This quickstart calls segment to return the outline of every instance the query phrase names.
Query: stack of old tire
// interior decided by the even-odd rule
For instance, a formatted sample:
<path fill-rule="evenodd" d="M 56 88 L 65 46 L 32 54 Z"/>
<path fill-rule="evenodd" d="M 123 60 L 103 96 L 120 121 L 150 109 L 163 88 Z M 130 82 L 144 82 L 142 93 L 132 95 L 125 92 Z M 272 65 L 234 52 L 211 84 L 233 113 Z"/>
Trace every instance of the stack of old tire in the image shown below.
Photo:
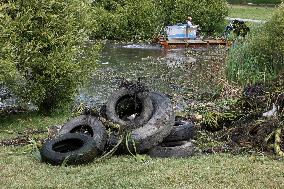
<path fill-rule="evenodd" d="M 192 144 L 189 140 L 194 136 L 194 126 L 186 121 L 176 120 L 170 99 L 166 95 L 156 92 L 151 92 L 137 84 L 125 86 L 120 88 L 112 94 L 110 96 L 106 104 L 103 108 L 99 116 L 87 115 L 83 115 L 73 118 L 62 126 L 57 136 L 47 140 L 43 145 L 41 151 L 42 161 L 55 165 L 60 165 L 63 163 L 68 165 L 83 164 L 88 163 L 101 156 L 116 145 L 116 150 L 118 154 L 131 153 L 146 153 L 153 157 L 186 157 L 191 156 L 194 152 L 194 148 Z M 107 132 L 105 124 L 110 123 L 119 126 L 119 130 Z"/>

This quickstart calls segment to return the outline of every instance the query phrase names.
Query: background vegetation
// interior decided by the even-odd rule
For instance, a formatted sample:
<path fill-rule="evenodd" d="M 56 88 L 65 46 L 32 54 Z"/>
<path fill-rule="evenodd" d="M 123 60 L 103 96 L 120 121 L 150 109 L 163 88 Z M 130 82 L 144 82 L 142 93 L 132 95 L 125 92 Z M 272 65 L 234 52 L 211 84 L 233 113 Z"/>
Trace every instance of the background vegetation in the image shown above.
<path fill-rule="evenodd" d="M 276 8 L 275 7 L 257 6 L 251 6 L 233 5 L 229 5 L 229 17 L 234 18 L 254 19 L 257 20 L 267 20 L 270 18 L 271 18 L 273 12 Z"/>
<path fill-rule="evenodd" d="M 193 17 L 193 22 L 201 27 L 203 32 L 210 32 L 210 33 L 223 30 L 224 19 L 228 14 L 228 8 L 225 0 L 216 0 L 212 1 L 200 0 L 161 0 L 157 1 L 151 0 L 110 0 L 106 1 L 96 1 L 93 3 L 99 25 L 97 30 L 93 34 L 93 38 L 102 38 L 124 40 L 135 39 L 133 40 L 149 39 L 158 34 L 165 25 L 172 24 L 181 23 L 186 21 L 187 16 Z"/>
<path fill-rule="evenodd" d="M 120 1 L 110 0 L 108 1 L 95 1 L 94 6 L 96 17 L 95 19 L 98 23 L 98 29 L 93 32 L 93 37 L 101 39 L 120 39 L 129 40 L 133 39 L 138 40 L 151 38 L 154 34 L 159 32 L 161 28 L 160 27 L 163 23 L 163 13 L 162 11 L 154 0 L 142 0 Z"/>
<path fill-rule="evenodd" d="M 259 82 L 265 82 L 270 80 L 276 76 L 280 73 L 284 71 L 283 65 L 284 57 L 284 8 L 283 3 L 274 13 L 270 20 L 266 23 L 258 27 L 254 28 L 250 34 L 244 42 L 237 41 L 236 47 L 231 48 L 228 59 L 227 64 L 228 62 L 227 69 L 228 77 L 233 81 L 243 84 Z"/>
<path fill-rule="evenodd" d="M 85 1 L 77 0 L 71 1 L 57 0 L 59 1 L 47 0 L 36 1 L 38 0 L 21 1 L 7 0 L 0 3 L 0 45 L 1 49 L 0 58 L 1 63 L 0 68 L 0 84 L 5 85 L 10 85 L 10 89 L 27 102 L 31 101 L 38 106 L 40 111 L 48 112 L 60 104 L 70 101 L 78 85 L 87 75 L 85 71 L 90 69 L 94 66 L 89 61 L 93 56 L 88 56 L 89 60 L 77 57 L 83 53 L 83 42 L 87 40 L 90 33 L 93 29 L 94 24 L 92 18 L 92 7 Z"/>

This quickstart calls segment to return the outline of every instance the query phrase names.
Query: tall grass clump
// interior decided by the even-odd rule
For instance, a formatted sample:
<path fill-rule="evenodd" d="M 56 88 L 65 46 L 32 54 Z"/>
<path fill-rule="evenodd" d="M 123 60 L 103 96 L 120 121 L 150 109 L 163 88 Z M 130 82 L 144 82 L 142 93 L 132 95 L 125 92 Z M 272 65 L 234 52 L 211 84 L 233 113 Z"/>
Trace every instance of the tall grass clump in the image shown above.
<path fill-rule="evenodd" d="M 284 7 L 283 2 L 278 9 L 274 12 L 272 18 L 266 23 L 253 29 L 246 39 L 239 40 L 235 47 L 231 48 L 227 61 L 227 75 L 230 80 L 242 85 L 245 85 L 249 83 L 266 82 L 272 79 L 284 71 Z"/>

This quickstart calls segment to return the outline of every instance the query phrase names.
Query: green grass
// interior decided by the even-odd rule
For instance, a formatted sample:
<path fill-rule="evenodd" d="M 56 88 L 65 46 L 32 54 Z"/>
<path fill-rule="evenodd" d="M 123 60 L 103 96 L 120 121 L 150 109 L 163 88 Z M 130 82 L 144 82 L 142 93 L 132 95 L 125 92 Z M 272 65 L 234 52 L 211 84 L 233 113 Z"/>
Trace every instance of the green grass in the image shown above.
<path fill-rule="evenodd" d="M 51 126 L 61 124 L 65 122 L 69 118 L 71 114 L 66 112 L 62 113 L 58 113 L 50 116 L 44 116 L 39 114 L 35 112 L 30 112 L 32 113 L 25 113 L 17 115 L 3 116 L 0 117 L 0 140 L 1 140 L 17 136 L 18 134 L 23 132 L 29 129 L 46 129 Z"/>
<path fill-rule="evenodd" d="M 272 13 L 275 9 L 276 8 L 270 7 L 251 6 L 234 5 L 230 5 L 229 8 L 229 17 L 236 18 L 252 19 L 263 20 L 267 20 L 271 17 Z"/>
<path fill-rule="evenodd" d="M 234 156 L 229 154 L 199 155 L 183 159 L 153 159 L 147 156 L 137 158 L 130 156 L 115 156 L 109 159 L 82 166 L 71 166 L 67 167 L 59 166 L 52 166 L 41 162 L 39 152 L 33 143 L 22 147 L 0 147 L 0 188 L 88 188 L 284 188 L 284 160 L 280 159 L 277 160 L 267 156 L 241 155 Z M 1 123 L 0 134 L 1 138 L 8 138 L 17 135 L 17 132 L 22 132 L 29 128 L 46 128 L 55 124 L 63 124 L 70 116 L 70 114 L 55 115 L 48 117 L 32 113 L 30 114 L 17 115 L 7 118 L 0 118 Z M 13 134 L 6 133 L 3 131 L 9 131 Z"/>
<path fill-rule="evenodd" d="M 63 167 L 53 166 L 42 163 L 32 155 L 28 153 L 17 153 L 18 148 L 8 148 L 0 147 L 0 170 L 1 168 L 0 182 L 1 188 L 203 188 L 284 188 L 284 165 L 283 160 L 275 160 L 269 157 L 255 156 L 236 156 L 225 154 L 194 156 L 190 158 L 182 159 L 152 159 L 146 156 L 145 161 L 136 161 L 135 158 L 127 156 L 113 157 L 110 159 L 99 162 L 95 162 L 82 166 L 76 166 Z"/>

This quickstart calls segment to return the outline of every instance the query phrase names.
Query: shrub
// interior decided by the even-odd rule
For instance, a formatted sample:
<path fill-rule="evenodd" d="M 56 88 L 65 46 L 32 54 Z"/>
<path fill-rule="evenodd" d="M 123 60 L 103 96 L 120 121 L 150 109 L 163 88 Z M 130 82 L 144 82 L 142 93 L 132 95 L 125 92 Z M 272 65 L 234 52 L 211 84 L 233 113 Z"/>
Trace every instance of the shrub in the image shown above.
<path fill-rule="evenodd" d="M 227 75 L 231 81 L 235 81 L 239 83 L 244 85 L 248 83 L 263 82 L 269 81 L 280 73 L 284 71 L 283 61 L 284 59 L 284 5 L 282 4 L 274 13 L 271 19 L 265 24 L 256 28 L 255 27 L 248 37 L 244 42 L 237 45 L 237 47 L 231 49 L 229 55 L 227 62 Z"/>
<path fill-rule="evenodd" d="M 129 0 L 121 1 L 110 0 L 106 1 L 97 1 L 94 4 L 96 15 L 98 15 L 97 20 L 99 24 L 98 30 L 94 31 L 94 38 L 100 38 L 104 37 L 108 39 L 148 39 L 160 32 L 165 25 L 171 24 L 175 24 L 179 22 L 184 22 L 188 15 L 192 16 L 194 23 L 200 25 L 204 32 L 214 32 L 224 28 L 223 24 L 224 18 L 228 13 L 228 8 L 225 0 L 216 0 L 212 1 L 204 0 L 162 0 L 158 1 L 150 0 Z"/>
<path fill-rule="evenodd" d="M 156 33 L 158 33 L 163 23 L 162 18 L 162 14 L 161 10 L 157 4 L 154 0 L 134 0 L 130 1 L 127 1 L 120 3 L 112 1 L 112 3 L 99 3 L 95 4 L 95 11 L 97 16 L 97 20 L 99 24 L 99 29 L 93 32 L 93 37 L 98 38 L 117 39 L 121 40 L 128 39 L 140 40 L 141 39 L 148 39 L 152 37 Z"/>
<path fill-rule="evenodd" d="M 85 71 L 92 68 L 89 59 L 78 58 L 78 53 L 83 53 L 83 47 L 82 43 L 88 38 L 88 35 L 93 28 L 92 13 L 92 8 L 86 1 L 78 0 L 67 1 L 63 0 L 43 0 L 39 1 L 35 0 L 24 1 L 10 0 L 0 2 L 0 34 L 0 43 L 1 51 L 0 55 L 1 63 L 0 81 L 6 85 L 12 81 L 17 81 L 13 88 L 14 92 L 27 101 L 31 101 L 38 106 L 40 111 L 44 111 L 48 112 L 62 104 L 71 100 L 78 84 L 87 76 Z"/>
<path fill-rule="evenodd" d="M 201 28 L 203 32 L 211 33 L 214 32 L 219 31 L 224 29 L 224 19 L 228 14 L 228 8 L 227 4 L 225 0 L 215 0 L 211 1 L 205 0 L 177 0 L 175 5 L 175 9 L 171 12 L 170 21 L 171 23 L 182 22 L 184 21 L 187 16 L 188 15 L 192 17 L 193 19 L 193 23 L 199 25 Z"/>

